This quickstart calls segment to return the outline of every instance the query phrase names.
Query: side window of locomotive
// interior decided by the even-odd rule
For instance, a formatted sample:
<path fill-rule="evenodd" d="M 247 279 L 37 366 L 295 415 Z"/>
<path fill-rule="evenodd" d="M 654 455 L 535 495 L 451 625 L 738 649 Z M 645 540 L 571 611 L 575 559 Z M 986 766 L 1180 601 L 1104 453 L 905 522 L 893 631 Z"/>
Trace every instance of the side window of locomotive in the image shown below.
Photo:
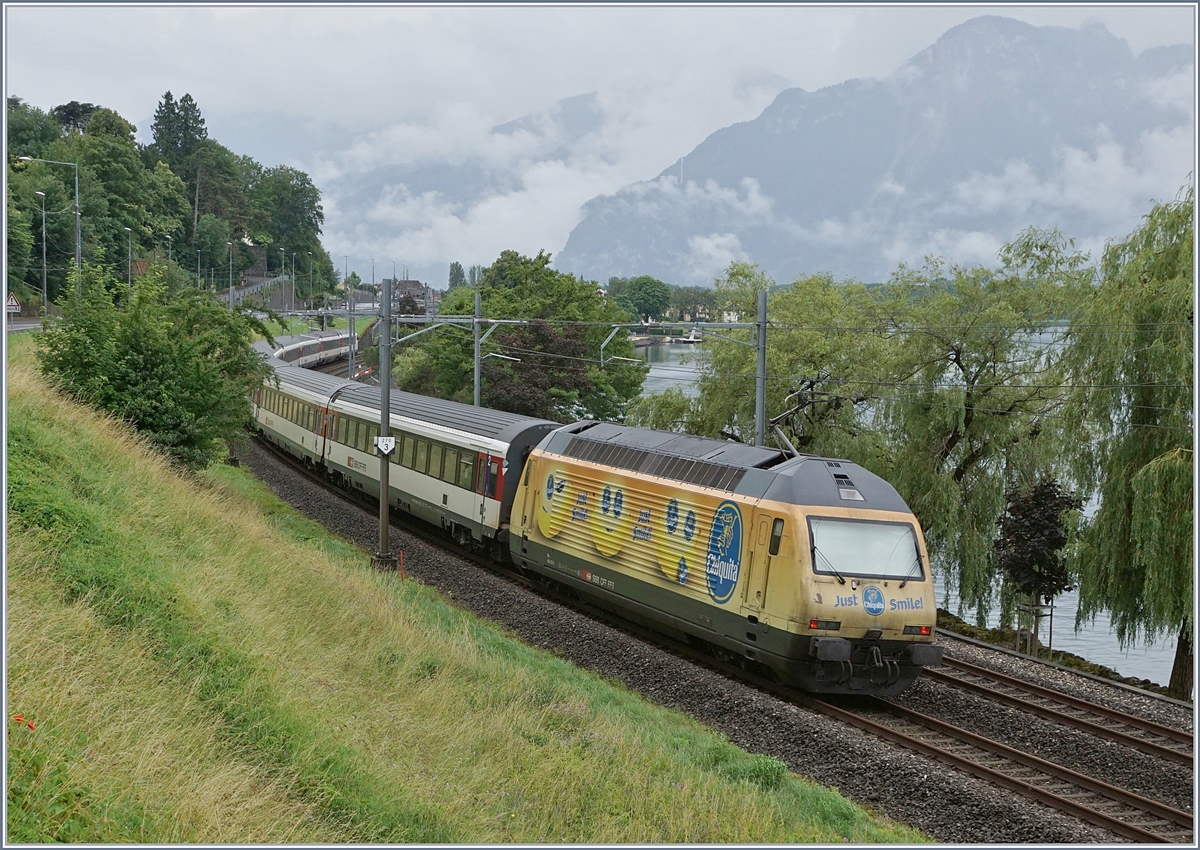
<path fill-rule="evenodd" d="M 770 536 L 769 553 L 772 556 L 778 555 L 782 536 L 784 528 L 784 520 L 781 518 L 776 518 L 773 523 Z"/>
<path fill-rule="evenodd" d="M 442 461 L 443 447 L 437 444 L 431 444 L 429 452 L 428 475 L 435 478 L 440 478 Z"/>
<path fill-rule="evenodd" d="M 414 469 L 418 472 L 424 474 L 426 469 L 428 454 L 428 443 L 424 440 L 418 440 L 416 444 Z"/>
<path fill-rule="evenodd" d="M 402 460 L 402 465 L 409 468 L 413 467 L 415 440 L 413 436 L 406 434 L 403 437 Z"/>
<path fill-rule="evenodd" d="M 442 479 L 447 482 L 453 485 L 456 479 L 458 460 L 458 450 L 451 448 L 447 448 L 444 453 Z"/>
<path fill-rule="evenodd" d="M 473 479 L 474 463 L 472 458 L 464 454 L 459 461 L 458 485 L 469 490 L 473 489 Z"/>

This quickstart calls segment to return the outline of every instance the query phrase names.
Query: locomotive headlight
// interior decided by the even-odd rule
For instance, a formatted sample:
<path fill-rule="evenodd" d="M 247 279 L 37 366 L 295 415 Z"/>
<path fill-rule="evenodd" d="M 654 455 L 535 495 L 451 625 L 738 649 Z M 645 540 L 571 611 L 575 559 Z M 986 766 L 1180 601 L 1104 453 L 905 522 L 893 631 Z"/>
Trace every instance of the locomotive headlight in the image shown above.
<path fill-rule="evenodd" d="M 931 636 L 933 626 L 928 625 L 906 625 L 903 630 L 903 634 L 910 635 Z"/>

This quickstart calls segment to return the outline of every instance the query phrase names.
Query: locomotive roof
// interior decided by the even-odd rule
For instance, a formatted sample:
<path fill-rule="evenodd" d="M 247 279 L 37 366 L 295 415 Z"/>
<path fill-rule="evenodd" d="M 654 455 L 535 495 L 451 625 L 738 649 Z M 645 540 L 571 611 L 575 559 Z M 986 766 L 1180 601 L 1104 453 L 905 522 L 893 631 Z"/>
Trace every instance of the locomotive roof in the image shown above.
<path fill-rule="evenodd" d="M 542 442 L 542 450 L 586 461 L 756 498 L 766 498 L 792 504 L 845 507 L 867 507 L 880 510 L 908 512 L 907 506 L 889 483 L 851 461 L 804 455 L 791 457 L 782 450 L 708 438 L 607 423 L 581 422 L 561 429 Z"/>

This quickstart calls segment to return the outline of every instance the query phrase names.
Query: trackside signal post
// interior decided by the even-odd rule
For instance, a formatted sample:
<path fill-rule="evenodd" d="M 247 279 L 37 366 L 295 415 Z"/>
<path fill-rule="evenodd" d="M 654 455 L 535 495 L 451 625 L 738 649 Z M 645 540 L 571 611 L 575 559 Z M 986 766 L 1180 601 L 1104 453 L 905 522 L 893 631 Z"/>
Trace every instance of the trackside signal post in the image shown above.
<path fill-rule="evenodd" d="M 386 279 L 382 282 L 381 315 L 382 330 L 378 335 L 380 349 L 379 353 L 380 409 L 380 426 L 379 435 L 376 439 L 376 450 L 380 458 L 379 539 L 378 552 L 372 557 L 372 568 L 382 571 L 394 571 L 397 567 L 397 558 L 390 556 L 389 545 L 390 465 L 389 456 L 395 449 L 395 438 L 390 435 L 390 415 L 391 311 L 391 292 L 390 281 Z"/>

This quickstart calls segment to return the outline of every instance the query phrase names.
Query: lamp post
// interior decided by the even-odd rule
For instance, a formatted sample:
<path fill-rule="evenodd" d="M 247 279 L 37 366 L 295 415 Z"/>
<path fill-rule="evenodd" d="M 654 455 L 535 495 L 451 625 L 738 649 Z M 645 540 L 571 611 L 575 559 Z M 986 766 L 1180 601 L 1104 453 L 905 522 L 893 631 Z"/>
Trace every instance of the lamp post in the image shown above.
<path fill-rule="evenodd" d="M 75 222 L 75 259 L 77 272 L 81 272 L 81 217 L 79 201 L 79 190 L 78 163 L 47 160 L 25 156 L 17 158 L 22 161 L 41 162 L 50 164 L 71 165 L 75 170 L 74 182 L 75 200 L 74 204 Z M 77 288 L 81 286 L 81 282 L 77 282 Z"/>
<path fill-rule="evenodd" d="M 308 253 L 310 267 L 309 272 L 309 283 L 308 296 L 309 304 L 308 309 L 312 310 L 313 292 L 313 256 L 311 250 Z"/>
<path fill-rule="evenodd" d="M 34 193 L 41 198 L 42 221 L 43 265 L 42 284 L 43 306 L 43 317 L 47 315 L 48 296 L 47 295 L 47 274 L 46 251 L 46 234 L 45 211 L 45 193 L 38 191 Z"/>
<path fill-rule="evenodd" d="M 295 276 L 296 278 L 295 262 L 296 252 L 292 252 L 291 293 L 291 298 L 292 310 L 294 313 L 296 308 L 295 305 L 296 301 L 295 296 Z"/>
<path fill-rule="evenodd" d="M 172 237 L 168 236 L 164 236 L 168 242 L 168 258 L 169 264 L 172 260 L 172 254 L 173 242 Z"/>
<path fill-rule="evenodd" d="M 229 308 L 232 312 L 234 308 L 233 283 L 233 267 L 232 246 L 232 242 L 230 241 L 226 243 L 229 247 L 229 295 L 228 299 L 229 303 Z"/>
<path fill-rule="evenodd" d="M 129 234 L 127 265 L 127 281 L 129 289 L 132 290 L 132 233 L 131 228 L 127 227 L 122 228 Z"/>
<path fill-rule="evenodd" d="M 348 352 L 348 378 L 352 380 L 355 372 L 355 350 L 356 346 L 354 314 L 354 302 L 352 296 L 352 286 L 348 274 L 348 255 L 344 255 L 345 263 L 344 279 L 347 293 L 350 334 Z"/>

